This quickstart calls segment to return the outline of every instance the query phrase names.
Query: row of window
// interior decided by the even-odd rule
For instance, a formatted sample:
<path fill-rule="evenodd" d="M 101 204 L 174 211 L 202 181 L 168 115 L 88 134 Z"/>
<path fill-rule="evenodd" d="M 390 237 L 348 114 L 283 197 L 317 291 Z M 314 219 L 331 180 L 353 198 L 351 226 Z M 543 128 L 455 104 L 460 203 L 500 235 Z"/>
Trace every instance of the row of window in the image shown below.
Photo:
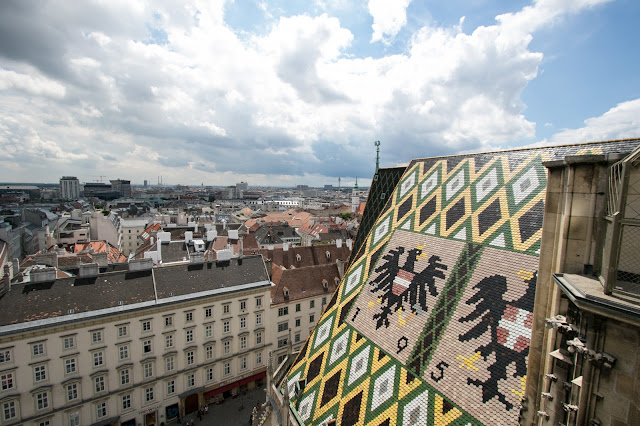
<path fill-rule="evenodd" d="M 39 357 L 45 355 L 45 342 L 31 343 L 31 352 L 33 357 Z M 76 348 L 75 336 L 71 335 L 62 337 L 63 343 L 63 348 L 66 350 Z M 0 364 L 12 362 L 12 354 L 11 349 L 0 349 Z M 92 343 L 98 343 L 103 342 L 103 335 L 102 330 L 93 330 L 91 334 Z M 185 331 L 185 343 L 191 343 L 195 341 L 194 329 L 190 329 Z M 165 334 L 165 348 L 172 348 L 174 345 L 174 334 Z M 152 352 L 152 340 L 145 340 L 143 343 L 143 353 L 147 354 Z M 231 332 L 231 320 L 226 320 L 222 322 L 222 333 L 227 334 Z M 213 338 L 213 325 L 204 325 L 205 339 Z M 263 324 L 262 313 L 256 313 L 255 322 L 257 327 Z M 118 336 L 123 337 L 127 336 L 126 326 L 119 326 L 118 331 Z M 247 328 L 247 318 L 244 316 L 240 318 L 240 329 L 243 330 Z M 143 323 L 143 330 L 147 326 L 146 331 L 150 331 L 150 321 Z M 127 352 L 129 347 L 121 345 L 119 350 Z M 127 359 L 129 355 L 122 357 L 121 355 L 120 359 Z M 166 316 L 165 320 L 171 318 Z"/>
<path fill-rule="evenodd" d="M 11 371 L 0 374 L 0 391 L 12 390 L 16 387 L 15 382 L 14 372 Z M 64 372 L 65 376 L 78 373 L 77 357 L 69 357 L 63 360 Z M 47 380 L 47 364 L 33 366 L 34 380 L 35 383 L 43 382 Z M 92 364 L 94 368 L 105 366 L 105 356 L 104 351 L 100 350 L 92 352 Z M 118 346 L 118 358 L 120 362 L 129 359 L 129 344 Z M 144 378 L 148 378 L 153 377 L 153 368 L 154 362 L 143 363 L 143 372 Z M 195 358 L 196 352 L 194 350 L 185 352 L 185 364 L 187 368 L 195 363 Z M 175 360 L 175 356 L 165 357 L 165 371 L 170 372 L 174 370 Z M 214 345 L 209 345 L 205 347 L 205 360 L 211 360 L 214 358 Z M 239 351 L 248 349 L 248 336 L 239 336 Z M 231 355 L 231 340 L 227 340 L 223 342 L 223 355 Z M 121 384 L 125 385 L 129 383 L 129 370 L 125 369 L 121 371 Z M 143 352 L 148 353 L 152 353 L 152 340 L 143 340 Z M 165 335 L 165 345 L 167 349 L 173 347 L 173 335 Z M 255 345 L 261 345 L 263 341 L 262 332 L 255 332 Z"/>
<path fill-rule="evenodd" d="M 288 306 L 286 306 L 278 308 L 278 316 L 283 316 L 288 315 Z M 295 308 L 295 312 L 300 312 L 301 310 L 301 303 L 296 303 Z M 310 309 L 316 308 L 315 307 L 315 300 L 310 300 L 309 305 L 310 303 Z M 327 302 L 327 298 L 326 297 L 322 297 L 322 306 L 325 306 Z"/>
<path fill-rule="evenodd" d="M 50 390 L 34 394 L 35 407 L 38 412 L 50 408 Z M 3 403 L 3 421 L 11 420 L 17 417 L 16 400 L 10 400 Z M 79 382 L 66 384 L 66 400 L 70 402 L 78 400 L 81 395 Z M 106 374 L 93 378 L 94 391 L 96 395 L 106 391 Z M 107 416 L 106 401 L 96 403 L 96 411 L 98 420 Z M 154 393 L 155 385 L 144 388 L 144 402 L 153 402 L 155 397 Z M 121 385 L 128 385 L 130 381 L 130 369 L 121 369 L 119 373 Z M 165 382 L 167 396 L 175 394 L 176 390 L 175 378 Z M 125 411 L 131 408 L 131 394 L 121 395 L 122 410 Z M 186 385 L 187 389 L 195 387 L 196 378 L 194 372 L 185 376 Z M 214 380 L 214 367 L 209 367 L 204 370 L 206 383 Z M 231 362 L 226 360 L 223 364 L 222 377 L 231 375 Z M 248 357 L 244 356 L 239 359 L 239 371 L 247 370 L 248 365 Z M 153 377 L 153 363 L 144 364 L 145 377 Z M 256 352 L 255 357 L 255 367 L 263 365 L 262 352 Z M 173 370 L 173 356 L 165 359 L 167 371 Z M 188 362 L 194 363 L 194 355 L 191 351 L 187 356 Z M 79 420 L 76 424 L 70 417 L 70 425 L 79 425 Z M 3 387 L 5 382 L 3 377 Z"/>

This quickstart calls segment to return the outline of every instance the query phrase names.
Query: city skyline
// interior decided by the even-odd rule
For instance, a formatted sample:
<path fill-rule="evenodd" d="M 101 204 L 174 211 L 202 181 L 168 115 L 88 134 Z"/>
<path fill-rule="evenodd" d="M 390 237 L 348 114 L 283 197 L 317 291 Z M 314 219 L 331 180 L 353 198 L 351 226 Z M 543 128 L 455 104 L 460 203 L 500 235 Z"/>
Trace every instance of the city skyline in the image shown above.
<path fill-rule="evenodd" d="M 102 175 L 126 177 L 137 184 L 161 174 L 171 184 L 226 186 L 243 181 L 281 187 L 334 184 L 341 175 L 344 187 L 357 176 L 365 186 L 375 170 L 375 140 L 381 140 L 381 167 L 404 165 L 413 158 L 529 146 L 585 142 L 635 137 L 640 131 L 636 118 L 640 109 L 640 78 L 634 70 L 639 58 L 629 54 L 639 41 L 632 24 L 640 5 L 630 0 L 594 0 L 480 1 L 427 5 L 409 0 L 391 2 L 320 0 L 303 4 L 288 1 L 191 3 L 167 6 L 132 2 L 72 5 L 48 3 L 4 2 L 0 11 L 0 181 L 53 182 L 70 173 L 89 183 Z"/>

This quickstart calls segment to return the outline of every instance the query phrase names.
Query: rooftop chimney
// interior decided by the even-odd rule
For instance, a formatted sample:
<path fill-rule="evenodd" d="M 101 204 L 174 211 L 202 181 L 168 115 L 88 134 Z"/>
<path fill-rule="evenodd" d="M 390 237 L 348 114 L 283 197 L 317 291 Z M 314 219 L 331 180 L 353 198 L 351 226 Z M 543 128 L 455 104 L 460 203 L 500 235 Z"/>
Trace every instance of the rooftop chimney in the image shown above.
<path fill-rule="evenodd" d="M 80 264 L 79 267 L 79 272 L 78 276 L 82 278 L 89 277 L 98 277 L 99 267 L 98 263 L 89 263 L 87 264 Z"/>
<path fill-rule="evenodd" d="M 53 267 L 58 267 L 58 264 L 57 253 L 53 252 L 52 253 L 38 254 L 34 256 L 35 260 L 37 264 L 42 264 Z"/>
<path fill-rule="evenodd" d="M 16 257 L 12 261 L 13 271 L 13 275 L 16 276 L 20 272 L 19 261 Z"/>
<path fill-rule="evenodd" d="M 289 249 L 289 244 L 285 242 L 282 247 L 283 249 L 283 251 L 288 251 Z"/>
<path fill-rule="evenodd" d="M 204 263 L 204 252 L 193 252 L 195 253 L 190 253 L 190 263 L 193 264 L 200 264 Z"/>
<path fill-rule="evenodd" d="M 129 268 L 129 272 L 151 270 L 153 266 L 153 259 L 151 258 L 148 258 L 144 259 L 134 259 L 130 260 L 128 264 Z"/>
<path fill-rule="evenodd" d="M 336 247 L 338 248 L 342 248 L 342 239 L 337 239 L 336 242 Z"/>
<path fill-rule="evenodd" d="M 352 248 L 353 240 L 349 238 L 349 239 L 346 240 L 346 245 L 351 252 Z"/>
<path fill-rule="evenodd" d="M 33 283 L 48 282 L 52 282 L 56 280 L 56 268 L 52 267 L 44 267 L 40 268 L 32 268 L 30 274 L 30 281 Z"/>
<path fill-rule="evenodd" d="M 100 267 L 107 267 L 108 265 L 108 256 L 106 252 L 101 252 L 99 253 L 93 253 L 93 262 L 97 264 Z"/>

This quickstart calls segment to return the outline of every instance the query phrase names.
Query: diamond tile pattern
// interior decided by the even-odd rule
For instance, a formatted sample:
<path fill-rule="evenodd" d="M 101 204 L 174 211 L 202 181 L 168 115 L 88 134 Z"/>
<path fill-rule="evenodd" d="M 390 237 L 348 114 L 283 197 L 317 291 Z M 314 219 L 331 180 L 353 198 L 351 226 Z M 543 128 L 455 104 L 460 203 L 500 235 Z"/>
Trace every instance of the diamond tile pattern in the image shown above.
<path fill-rule="evenodd" d="M 525 380 L 546 188 L 546 170 L 541 162 L 570 156 L 632 151 L 638 141 L 610 142 L 414 160 L 407 168 L 381 169 L 373 182 L 348 270 L 334 300 L 328 307 L 287 376 L 289 385 L 303 378 L 307 383 L 300 395 L 292 395 L 292 405 L 306 424 L 319 424 L 331 417 L 340 425 L 441 425 L 516 424 Z"/>

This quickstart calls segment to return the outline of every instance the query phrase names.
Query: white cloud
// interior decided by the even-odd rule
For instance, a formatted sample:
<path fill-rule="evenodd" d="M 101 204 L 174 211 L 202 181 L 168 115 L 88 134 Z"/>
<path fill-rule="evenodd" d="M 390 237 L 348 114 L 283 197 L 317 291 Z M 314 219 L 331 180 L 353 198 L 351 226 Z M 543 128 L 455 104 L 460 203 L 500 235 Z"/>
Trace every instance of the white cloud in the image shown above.
<path fill-rule="evenodd" d="M 373 31 L 371 42 L 381 41 L 387 43 L 404 27 L 407 21 L 406 10 L 412 0 L 368 0 L 368 6 L 369 12 L 373 19 L 372 27 Z"/>
<path fill-rule="evenodd" d="M 601 116 L 587 119 L 584 127 L 576 129 L 566 129 L 554 134 L 549 142 L 553 144 L 565 144 L 590 141 L 600 141 L 640 137 L 640 99 L 633 100 L 621 103 L 612 108 Z"/>
<path fill-rule="evenodd" d="M 64 97 L 66 91 L 64 86 L 58 82 L 47 78 L 32 70 L 32 75 L 18 73 L 14 71 L 0 68 L 0 90 L 5 90 L 16 89 L 21 90 L 33 95 L 40 95 L 58 98 Z"/>
<path fill-rule="evenodd" d="M 228 184 L 242 177 L 256 182 L 288 184 L 303 178 L 321 180 L 321 176 L 370 175 L 374 161 L 373 140 L 380 140 L 386 164 L 403 163 L 417 156 L 468 151 L 535 137 L 535 124 L 527 119 L 520 93 L 537 74 L 543 55 L 528 48 L 535 29 L 604 1 L 540 0 L 519 12 L 499 16 L 495 25 L 479 27 L 469 34 L 462 33 L 462 20 L 453 27 L 425 27 L 413 33 L 408 44 L 395 53 L 373 57 L 357 57 L 352 50 L 356 35 L 329 14 L 291 16 L 274 21 L 265 33 L 251 34 L 231 28 L 224 17 L 224 2 L 199 1 L 148 5 L 126 1 L 101 5 L 83 4 L 82 16 L 92 18 L 81 22 L 72 8 L 61 7 L 27 11 L 36 28 L 52 28 L 45 39 L 60 51 L 25 45 L 21 52 L 36 52 L 14 62 L 4 59 L 0 43 L 0 110 L 11 111 L 11 117 L 0 117 L 0 149 L 11 153 L 11 161 L 22 161 L 23 176 L 28 176 L 34 164 L 52 159 L 74 158 L 78 175 L 108 174 L 139 181 L 161 175 L 171 182 Z M 369 8 L 374 20 L 374 36 L 384 41 L 392 39 L 406 23 L 407 0 L 387 3 L 369 1 Z M 71 172 L 61 166 L 47 171 L 49 180 Z M 19 91 L 29 93 L 33 99 L 26 103 Z M 341 2 L 326 1 L 327 7 Z"/>

